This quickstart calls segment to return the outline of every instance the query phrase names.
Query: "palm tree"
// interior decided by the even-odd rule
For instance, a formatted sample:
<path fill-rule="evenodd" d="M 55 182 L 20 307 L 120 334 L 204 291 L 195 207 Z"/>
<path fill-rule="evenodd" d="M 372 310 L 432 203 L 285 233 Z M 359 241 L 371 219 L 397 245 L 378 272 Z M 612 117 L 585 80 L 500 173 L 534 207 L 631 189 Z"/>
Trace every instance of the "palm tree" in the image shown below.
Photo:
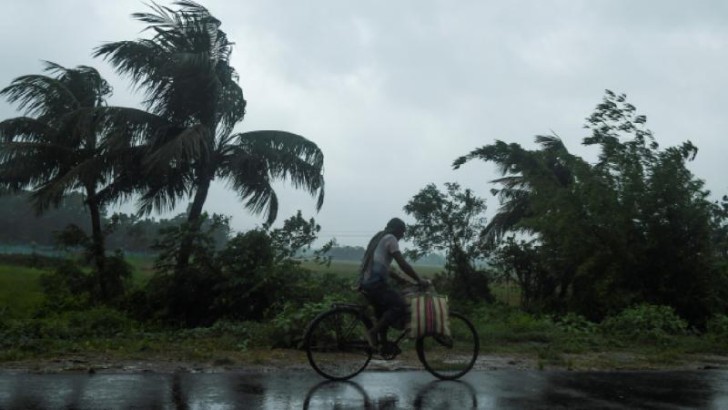
<path fill-rule="evenodd" d="M 0 186 L 16 192 L 26 189 L 32 190 L 31 201 L 37 212 L 42 213 L 50 207 L 59 205 L 67 193 L 80 190 L 85 193 L 85 203 L 90 213 L 92 231 L 91 240 L 91 256 L 96 267 L 100 295 L 103 301 L 111 296 L 112 289 L 119 289 L 118 284 L 108 282 L 120 278 L 104 278 L 105 268 L 105 248 L 101 220 L 102 208 L 113 197 L 101 198 L 97 192 L 113 179 L 114 169 L 112 158 L 102 147 L 101 135 L 104 131 L 98 118 L 99 110 L 106 106 L 105 100 L 111 93 L 111 87 L 94 68 L 85 66 L 69 69 L 47 61 L 45 71 L 52 75 L 27 75 L 16 78 L 11 84 L 0 91 L 11 103 L 16 103 L 25 116 L 0 121 Z"/>
<path fill-rule="evenodd" d="M 248 209 L 256 214 L 267 210 L 267 222 L 272 222 L 277 216 L 278 201 L 271 184 L 277 179 L 290 180 L 295 187 L 306 189 L 313 195 L 318 194 L 318 209 L 322 205 L 324 188 L 323 171 L 323 154 L 315 144 L 301 136 L 283 131 L 261 131 L 233 134 L 233 128 L 243 120 L 246 104 L 236 71 L 230 65 L 231 43 L 220 27 L 220 23 L 206 8 L 192 1 L 176 1 L 177 10 L 151 3 L 152 13 L 134 13 L 133 17 L 148 24 L 147 29 L 154 33 L 151 39 L 107 43 L 95 49 L 95 56 L 104 56 L 120 74 L 128 76 L 136 87 L 145 91 L 145 107 L 149 113 L 164 121 L 166 126 L 145 128 L 142 145 L 148 148 L 142 165 L 145 175 L 140 204 L 140 211 L 167 210 L 173 208 L 177 200 L 186 197 L 192 198 L 188 213 L 188 221 L 192 227 L 199 221 L 211 182 L 217 177 L 224 179 L 238 193 Z M 182 241 L 177 262 L 179 272 L 188 265 L 191 242 Z M 120 113 L 117 122 L 125 122 L 124 113 Z M 134 122 L 140 118 L 134 112 Z"/>

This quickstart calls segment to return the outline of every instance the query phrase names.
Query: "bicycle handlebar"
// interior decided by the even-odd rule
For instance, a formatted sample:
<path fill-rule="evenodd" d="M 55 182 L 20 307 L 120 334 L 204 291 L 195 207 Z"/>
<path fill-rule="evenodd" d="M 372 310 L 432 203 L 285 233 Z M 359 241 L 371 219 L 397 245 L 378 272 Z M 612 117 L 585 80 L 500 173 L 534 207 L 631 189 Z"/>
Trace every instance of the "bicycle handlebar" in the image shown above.
<path fill-rule="evenodd" d="M 403 289 L 403 294 L 414 294 L 426 292 L 435 292 L 434 286 L 430 280 L 425 280 L 420 284 L 415 284 L 408 286 Z"/>

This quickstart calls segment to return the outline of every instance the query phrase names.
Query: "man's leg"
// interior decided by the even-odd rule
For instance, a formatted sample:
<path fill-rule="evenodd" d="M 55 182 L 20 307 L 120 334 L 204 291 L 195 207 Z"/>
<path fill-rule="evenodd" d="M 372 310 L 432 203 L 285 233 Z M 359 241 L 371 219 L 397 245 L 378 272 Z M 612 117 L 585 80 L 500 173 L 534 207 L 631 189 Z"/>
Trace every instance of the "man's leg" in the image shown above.
<path fill-rule="evenodd" d="M 384 311 L 380 318 L 370 331 L 371 336 L 377 335 L 381 344 L 387 341 L 387 333 L 389 326 L 402 318 L 406 314 L 407 310 L 406 302 L 400 293 L 391 287 L 385 286 L 377 291 L 375 309 Z"/>
<path fill-rule="evenodd" d="M 386 311 L 386 307 L 382 303 L 379 296 L 382 289 L 381 285 L 367 289 L 364 294 L 367 300 L 372 306 L 374 310 L 374 315 L 376 320 L 373 324 L 372 328 L 368 329 L 366 335 L 369 345 L 374 348 L 379 344 L 379 327 L 376 325 L 381 322 L 382 317 Z"/>

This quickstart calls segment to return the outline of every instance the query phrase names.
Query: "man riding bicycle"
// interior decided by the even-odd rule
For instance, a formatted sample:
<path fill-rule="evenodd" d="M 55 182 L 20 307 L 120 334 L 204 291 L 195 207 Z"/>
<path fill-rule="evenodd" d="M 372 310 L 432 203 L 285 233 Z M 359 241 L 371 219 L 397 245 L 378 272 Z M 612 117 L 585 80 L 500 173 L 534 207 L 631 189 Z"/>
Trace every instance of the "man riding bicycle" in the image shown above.
<path fill-rule="evenodd" d="M 390 265 L 394 259 L 403 272 L 409 276 L 422 286 L 428 284 L 414 270 L 404 258 L 399 249 L 398 241 L 404 237 L 406 226 L 400 218 L 392 218 L 387 224 L 384 230 L 377 233 L 369 242 L 361 264 L 359 285 L 367 300 L 373 305 L 377 321 L 367 333 L 367 340 L 372 348 L 376 348 L 379 341 L 384 346 L 387 341 L 387 331 L 390 326 L 403 328 L 404 322 L 407 318 L 407 305 L 401 293 L 389 285 Z"/>

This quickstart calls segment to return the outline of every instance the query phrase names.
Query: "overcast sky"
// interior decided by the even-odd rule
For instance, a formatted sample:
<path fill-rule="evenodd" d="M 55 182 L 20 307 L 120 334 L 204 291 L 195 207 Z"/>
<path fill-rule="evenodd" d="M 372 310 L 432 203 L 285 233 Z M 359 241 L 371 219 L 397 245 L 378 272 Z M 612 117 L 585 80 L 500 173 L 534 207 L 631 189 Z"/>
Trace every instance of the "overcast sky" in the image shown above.
<path fill-rule="evenodd" d="M 728 1 L 577 1 L 379 0 L 357 1 L 333 0 L 208 0 L 201 3 L 223 22 L 222 28 L 236 44 L 232 57 L 249 107 L 239 130 L 279 129 L 297 133 L 314 141 L 325 153 L 326 200 L 320 213 L 315 213 L 315 199 L 280 184 L 279 223 L 301 209 L 306 217 L 314 217 L 322 226 L 321 241 L 336 237 L 341 245 L 362 245 L 393 216 L 404 217 L 402 206 L 427 183 L 458 182 L 486 198 L 491 213 L 498 207 L 488 182 L 498 176 L 493 165 L 473 162 L 456 171 L 450 167 L 454 158 L 499 139 L 534 149 L 534 135 L 554 132 L 562 138 L 570 151 L 590 159 L 595 153 L 581 146 L 586 118 L 603 97 L 605 89 L 626 94 L 641 114 L 647 115 L 649 127 L 663 149 L 690 139 L 700 150 L 691 168 L 716 198 L 728 193 L 728 164 L 725 143 L 728 126 Z M 138 106 L 141 97 L 102 60 L 90 58 L 91 50 L 104 42 L 136 39 L 148 35 L 129 14 L 148 9 L 138 0 L 0 0 L 0 86 L 6 86 L 17 76 L 41 72 L 43 59 L 71 67 L 82 64 L 95 66 L 114 87 L 111 105 Z M 222 183 L 211 191 L 205 210 L 232 216 L 233 229 L 244 230 L 261 224 L 264 218 L 247 213 Z M 5 101 L 0 101 L 0 119 L 18 115 Z"/>

